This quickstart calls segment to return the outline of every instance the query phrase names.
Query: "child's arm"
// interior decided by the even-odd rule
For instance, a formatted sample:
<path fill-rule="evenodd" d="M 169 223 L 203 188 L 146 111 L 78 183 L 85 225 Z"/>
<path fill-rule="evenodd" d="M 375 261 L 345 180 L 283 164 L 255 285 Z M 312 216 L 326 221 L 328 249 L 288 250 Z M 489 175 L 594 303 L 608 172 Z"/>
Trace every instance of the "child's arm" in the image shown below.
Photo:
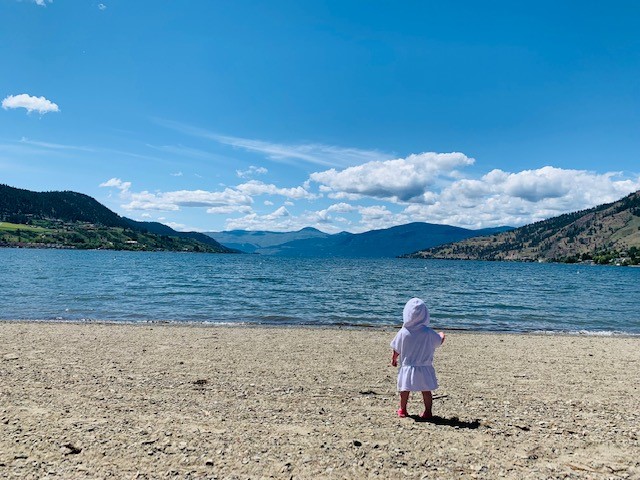
<path fill-rule="evenodd" d="M 397 365 L 397 361 L 399 354 L 399 353 L 394 350 L 393 351 L 391 362 L 392 366 L 396 367 Z"/>
<path fill-rule="evenodd" d="M 438 332 L 438 334 L 441 338 L 441 344 L 443 344 L 445 340 L 446 335 L 445 334 L 444 332 Z"/>

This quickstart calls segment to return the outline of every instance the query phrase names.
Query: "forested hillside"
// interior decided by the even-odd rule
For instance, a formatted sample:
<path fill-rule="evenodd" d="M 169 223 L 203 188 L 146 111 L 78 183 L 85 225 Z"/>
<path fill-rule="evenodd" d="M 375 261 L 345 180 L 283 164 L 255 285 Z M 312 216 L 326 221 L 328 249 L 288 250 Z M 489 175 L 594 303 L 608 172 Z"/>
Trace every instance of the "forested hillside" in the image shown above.
<path fill-rule="evenodd" d="M 55 192 L 37 192 L 0 185 L 0 246 L 7 247 L 100 249 L 157 251 L 167 250 L 172 251 L 219 253 L 231 253 L 236 251 L 224 247 L 212 238 L 197 232 L 178 232 L 165 225 L 146 222 L 137 222 L 117 214 L 87 195 L 71 191 Z"/>

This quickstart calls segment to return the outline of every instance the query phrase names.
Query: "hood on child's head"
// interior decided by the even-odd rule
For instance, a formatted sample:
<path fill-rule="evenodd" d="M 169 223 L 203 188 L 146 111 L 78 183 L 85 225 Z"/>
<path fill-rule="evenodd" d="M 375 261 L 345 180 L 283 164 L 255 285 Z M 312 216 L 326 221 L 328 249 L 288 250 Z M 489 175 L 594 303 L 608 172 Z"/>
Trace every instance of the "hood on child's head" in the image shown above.
<path fill-rule="evenodd" d="M 410 328 L 422 325 L 428 326 L 430 321 L 429 312 L 424 302 L 418 298 L 413 298 L 406 303 L 403 312 L 403 326 L 406 328 Z"/>

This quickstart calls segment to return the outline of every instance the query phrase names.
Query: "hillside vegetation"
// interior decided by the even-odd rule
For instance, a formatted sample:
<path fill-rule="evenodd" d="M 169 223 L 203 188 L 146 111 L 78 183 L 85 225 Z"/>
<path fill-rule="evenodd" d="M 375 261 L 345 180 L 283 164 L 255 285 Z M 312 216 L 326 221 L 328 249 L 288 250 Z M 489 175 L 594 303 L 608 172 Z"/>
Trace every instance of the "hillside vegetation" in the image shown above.
<path fill-rule="evenodd" d="M 157 251 L 174 251 L 220 253 L 230 253 L 235 251 L 223 246 L 208 236 L 195 232 L 177 232 L 165 225 L 145 222 L 137 222 L 118 215 L 89 196 L 75 192 L 36 192 L 0 185 L 0 247 L 63 248 Z"/>
<path fill-rule="evenodd" d="M 640 191 L 629 195 L 614 203 L 606 204 L 586 210 L 566 214 L 495 235 L 473 238 L 420 251 L 407 256 L 414 258 L 466 259 L 491 260 L 578 262 L 582 261 L 599 263 L 638 264 L 640 255 Z"/>

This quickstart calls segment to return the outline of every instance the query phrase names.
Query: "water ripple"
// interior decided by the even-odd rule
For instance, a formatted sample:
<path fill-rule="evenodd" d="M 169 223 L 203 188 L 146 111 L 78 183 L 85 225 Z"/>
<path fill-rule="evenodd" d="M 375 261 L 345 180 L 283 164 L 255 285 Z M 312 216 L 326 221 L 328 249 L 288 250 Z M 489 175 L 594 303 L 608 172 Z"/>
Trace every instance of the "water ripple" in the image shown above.
<path fill-rule="evenodd" d="M 640 335 L 640 269 L 571 265 L 381 259 L 295 259 L 241 255 L 197 255 L 193 254 L 0 249 L 0 319 L 57 319 L 61 321 L 154 321 L 285 325 L 400 325 L 403 304 L 412 296 L 422 297 L 429 305 L 434 325 L 443 328 L 484 331 L 620 332 Z"/>

